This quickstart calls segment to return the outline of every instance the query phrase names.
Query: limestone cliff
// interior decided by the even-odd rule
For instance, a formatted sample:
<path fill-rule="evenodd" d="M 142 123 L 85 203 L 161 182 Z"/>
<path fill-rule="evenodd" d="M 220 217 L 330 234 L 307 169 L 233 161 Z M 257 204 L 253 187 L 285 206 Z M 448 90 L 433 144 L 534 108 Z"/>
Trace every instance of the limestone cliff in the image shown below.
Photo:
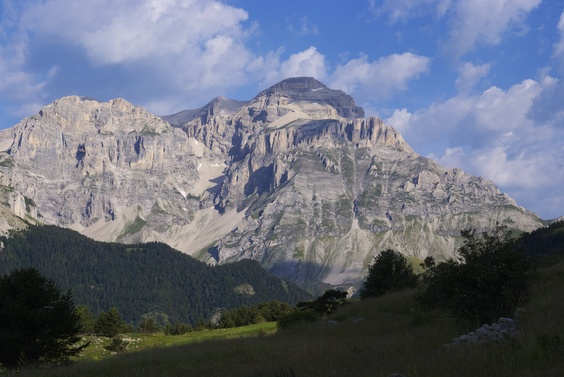
<path fill-rule="evenodd" d="M 454 252 L 462 228 L 492 229 L 498 223 L 520 230 L 532 230 L 540 226 L 540 218 L 521 207 L 486 179 L 471 176 L 458 169 L 446 169 L 413 151 L 399 133 L 376 118 L 364 118 L 364 111 L 343 91 L 332 90 L 313 78 L 292 78 L 268 88 L 246 103 L 218 97 L 202 108 L 159 118 L 121 99 L 103 103 L 79 97 L 64 97 L 8 130 L 0 131 L 1 184 L 30 205 L 16 213 L 16 199 L 5 200 L 6 209 L 31 220 L 71 227 L 99 240 L 128 242 L 159 240 L 211 263 L 225 263 L 246 258 L 256 259 L 272 272 L 315 290 L 330 286 L 353 286 L 358 284 L 375 254 L 388 247 L 420 259 L 430 254 L 442 259 Z"/>

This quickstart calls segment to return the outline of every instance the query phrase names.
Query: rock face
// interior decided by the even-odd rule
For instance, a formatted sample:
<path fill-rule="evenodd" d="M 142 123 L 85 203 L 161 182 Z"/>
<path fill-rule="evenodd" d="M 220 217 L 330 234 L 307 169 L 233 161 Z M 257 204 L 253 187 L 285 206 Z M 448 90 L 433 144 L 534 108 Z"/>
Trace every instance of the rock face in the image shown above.
<path fill-rule="evenodd" d="M 334 286 L 355 286 L 360 282 L 372 257 L 382 249 L 392 248 L 421 260 L 429 254 L 441 259 L 450 255 L 458 244 L 461 228 L 492 229 L 498 222 L 516 229 L 529 231 L 541 226 L 539 217 L 522 208 L 487 180 L 466 174 L 458 169 L 446 169 L 415 153 L 397 132 L 377 118 L 364 118 L 364 112 L 342 91 L 332 90 L 313 78 L 291 78 L 264 90 L 247 103 L 218 97 L 202 108 L 159 118 L 120 99 L 104 103 L 77 97 L 66 97 L 44 108 L 38 115 L 25 119 L 13 128 L 0 132 L 4 152 L 0 164 L 1 184 L 34 205 L 19 213 L 36 221 L 70 227 L 99 240 L 130 242 L 158 240 L 211 263 L 225 263 L 246 258 L 258 260 L 268 270 L 314 290 Z"/>

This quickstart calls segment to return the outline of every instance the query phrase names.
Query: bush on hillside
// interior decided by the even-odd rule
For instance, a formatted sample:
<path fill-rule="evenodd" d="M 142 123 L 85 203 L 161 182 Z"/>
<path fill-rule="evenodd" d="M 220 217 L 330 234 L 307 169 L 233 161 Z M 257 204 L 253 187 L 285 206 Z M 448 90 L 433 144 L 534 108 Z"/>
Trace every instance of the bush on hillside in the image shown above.
<path fill-rule="evenodd" d="M 194 330 L 191 325 L 184 323 L 180 322 L 172 324 L 167 324 L 169 325 L 165 326 L 164 333 L 167 335 L 181 335 L 194 331 Z"/>
<path fill-rule="evenodd" d="M 297 304 L 298 309 L 303 310 L 312 310 L 322 316 L 330 314 L 336 311 L 338 307 L 345 305 L 347 302 L 346 298 L 347 298 L 348 293 L 346 292 L 334 289 L 330 289 L 313 301 L 301 302 Z"/>
<path fill-rule="evenodd" d="M 492 233 L 484 232 L 479 234 L 474 230 L 467 230 L 460 232 L 465 241 L 456 253 L 457 258 L 433 266 L 424 273 L 425 290 L 419 295 L 419 301 L 426 307 L 444 309 L 456 317 L 474 323 L 492 323 L 500 317 L 512 316 L 517 308 L 525 299 L 534 271 L 533 262 L 514 243 L 506 227 L 498 227 Z"/>
<path fill-rule="evenodd" d="M 321 318 L 320 314 L 311 309 L 307 309 L 305 310 L 297 310 L 283 317 L 278 320 L 278 327 L 281 329 L 287 329 L 297 325 L 309 322 L 315 322 Z"/>
<path fill-rule="evenodd" d="M 397 291 L 416 286 L 417 282 L 417 277 L 413 271 L 412 267 L 403 255 L 391 249 L 387 249 L 379 254 L 375 259 L 374 263 L 368 267 L 368 274 L 359 292 L 362 299 L 381 296 L 386 293 L 392 291 Z"/>
<path fill-rule="evenodd" d="M 348 293 L 338 290 L 330 289 L 320 296 L 317 299 L 305 302 L 299 302 L 296 309 L 278 319 L 278 326 L 283 329 L 289 328 L 297 324 L 308 322 L 313 322 L 319 320 L 328 315 L 335 312 L 340 307 L 348 303 L 347 298 Z"/>

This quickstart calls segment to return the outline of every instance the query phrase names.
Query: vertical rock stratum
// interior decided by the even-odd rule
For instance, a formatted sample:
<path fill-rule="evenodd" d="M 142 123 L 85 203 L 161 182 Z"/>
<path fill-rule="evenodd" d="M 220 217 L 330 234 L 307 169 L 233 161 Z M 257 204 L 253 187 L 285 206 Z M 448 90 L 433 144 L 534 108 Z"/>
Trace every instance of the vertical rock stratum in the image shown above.
<path fill-rule="evenodd" d="M 330 89 L 312 77 L 289 78 L 267 89 L 246 103 L 219 97 L 201 108 L 159 118 L 121 98 L 103 103 L 88 98 L 65 97 L 43 108 L 37 115 L 25 119 L 11 129 L 0 131 L 0 231 L 25 226 L 23 220 L 69 227 L 98 240 L 125 242 L 161 241 L 209 263 L 225 263 L 246 258 L 258 260 L 267 270 L 314 290 L 332 286 L 357 286 L 373 256 L 387 247 L 420 259 L 430 255 L 441 258 L 451 255 L 459 241 L 460 230 L 468 228 L 491 229 L 499 223 L 517 230 L 530 231 L 542 225 L 539 218 L 499 191 L 492 182 L 456 169 L 446 169 L 413 151 L 398 132 L 375 117 L 367 118 L 347 93 Z"/>

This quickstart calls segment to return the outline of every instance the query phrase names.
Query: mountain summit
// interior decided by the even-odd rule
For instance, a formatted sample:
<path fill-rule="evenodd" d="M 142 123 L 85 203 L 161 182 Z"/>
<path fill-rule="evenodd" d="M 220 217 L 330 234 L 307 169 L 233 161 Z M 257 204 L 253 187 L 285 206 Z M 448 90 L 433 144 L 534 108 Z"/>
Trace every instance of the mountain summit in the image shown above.
<path fill-rule="evenodd" d="M 375 117 L 365 118 L 363 110 L 343 91 L 332 90 L 311 77 L 289 78 L 263 91 L 247 103 L 218 97 L 203 107 L 160 118 L 122 99 L 102 103 L 82 97 L 64 97 L 0 134 L 0 226 L 4 229 L 23 226 L 22 220 L 69 227 L 98 240 L 125 242 L 160 241 L 210 263 L 226 263 L 243 259 L 257 259 L 267 270 L 316 291 L 332 286 L 355 287 L 362 280 L 368 265 L 380 250 L 391 248 L 421 260 L 430 254 L 440 259 L 453 254 L 462 228 L 493 229 L 499 222 L 517 230 L 531 231 L 541 225 L 539 217 L 519 206 L 487 180 L 469 175 L 458 169 L 446 169 L 413 151 L 398 132 Z"/>
<path fill-rule="evenodd" d="M 322 83 L 314 78 L 310 77 L 297 77 L 284 80 L 259 93 L 256 98 L 263 97 L 267 97 L 275 100 L 281 98 L 285 98 L 290 102 L 298 102 L 303 101 L 311 103 L 326 104 L 334 108 L 339 116 L 346 118 L 364 118 L 364 110 L 360 107 L 356 106 L 352 97 L 341 91 L 330 89 Z"/>

